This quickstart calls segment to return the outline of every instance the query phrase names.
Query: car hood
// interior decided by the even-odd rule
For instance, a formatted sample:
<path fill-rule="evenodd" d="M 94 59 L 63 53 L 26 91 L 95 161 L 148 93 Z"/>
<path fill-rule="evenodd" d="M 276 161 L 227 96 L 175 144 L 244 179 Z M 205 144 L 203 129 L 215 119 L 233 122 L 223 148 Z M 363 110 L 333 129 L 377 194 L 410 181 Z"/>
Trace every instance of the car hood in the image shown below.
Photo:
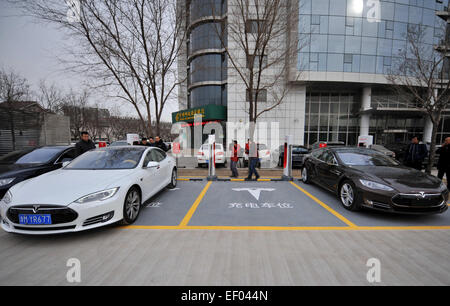
<path fill-rule="evenodd" d="M 60 169 L 20 183 L 12 187 L 10 190 L 13 196 L 12 205 L 40 204 L 57 205 L 68 205 L 72 203 L 83 196 L 110 188 L 119 187 L 114 185 L 127 176 L 131 175 L 131 170 L 68 170 Z"/>
<path fill-rule="evenodd" d="M 25 176 L 29 173 L 45 167 L 45 165 L 43 164 L 0 164 L 0 179 L 3 178 L 8 178 L 20 176 Z"/>
<path fill-rule="evenodd" d="M 362 179 L 372 180 L 377 182 L 386 184 L 402 193 L 429 192 L 438 192 L 442 181 L 435 177 L 420 171 L 402 166 L 394 167 L 390 167 L 374 166 L 370 167 L 364 166 L 355 166 L 350 168 L 358 171 Z"/>

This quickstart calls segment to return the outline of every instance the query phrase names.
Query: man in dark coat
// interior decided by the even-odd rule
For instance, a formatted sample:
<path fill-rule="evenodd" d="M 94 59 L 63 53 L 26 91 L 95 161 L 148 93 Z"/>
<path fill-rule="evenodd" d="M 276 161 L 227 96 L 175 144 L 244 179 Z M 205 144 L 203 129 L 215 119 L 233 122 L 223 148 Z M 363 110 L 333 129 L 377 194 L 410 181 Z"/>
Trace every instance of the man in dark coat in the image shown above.
<path fill-rule="evenodd" d="M 97 149 L 96 148 L 95 143 L 91 140 L 88 132 L 82 132 L 81 135 L 81 140 L 75 145 L 77 157 L 91 150 Z"/>
<path fill-rule="evenodd" d="M 407 167 L 410 167 L 420 171 L 422 170 L 422 166 L 423 162 L 428 155 L 428 150 L 425 144 L 419 142 L 419 141 L 418 137 L 413 137 L 411 143 L 409 144 L 405 153 L 405 157 L 404 162 Z"/>
<path fill-rule="evenodd" d="M 445 174 L 447 181 L 447 187 L 450 191 L 450 137 L 445 139 L 445 141 L 441 148 L 440 148 L 435 152 L 440 155 L 439 158 L 438 164 L 437 166 L 439 171 L 438 173 L 438 177 L 442 180 Z"/>
<path fill-rule="evenodd" d="M 166 145 L 163 141 L 159 136 L 156 136 L 155 139 L 155 146 L 159 148 L 165 152 L 169 151 L 168 150 Z"/>

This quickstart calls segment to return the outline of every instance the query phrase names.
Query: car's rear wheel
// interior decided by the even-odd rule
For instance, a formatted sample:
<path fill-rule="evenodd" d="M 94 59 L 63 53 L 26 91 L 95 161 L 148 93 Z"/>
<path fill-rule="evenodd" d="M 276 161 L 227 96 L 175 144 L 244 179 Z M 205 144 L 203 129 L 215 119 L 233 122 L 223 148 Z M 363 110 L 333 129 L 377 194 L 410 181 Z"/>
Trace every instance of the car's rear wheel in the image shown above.
<path fill-rule="evenodd" d="M 173 169 L 171 179 L 170 185 L 169 183 L 168 187 L 169 189 L 173 189 L 176 188 L 177 184 L 177 170 L 175 169 Z"/>
<path fill-rule="evenodd" d="M 340 185 L 339 192 L 339 197 L 343 206 L 348 210 L 352 211 L 356 211 L 360 209 L 360 197 L 359 193 L 354 184 L 350 180 L 346 180 Z"/>
<path fill-rule="evenodd" d="M 132 187 L 128 192 L 125 199 L 123 211 L 123 218 L 122 223 L 126 225 L 129 225 L 134 223 L 137 219 L 139 215 L 141 208 L 141 196 L 139 191 L 137 187 Z"/>
<path fill-rule="evenodd" d="M 302 170 L 302 182 L 306 184 L 310 184 L 311 182 L 310 176 L 307 167 L 304 167 Z"/>

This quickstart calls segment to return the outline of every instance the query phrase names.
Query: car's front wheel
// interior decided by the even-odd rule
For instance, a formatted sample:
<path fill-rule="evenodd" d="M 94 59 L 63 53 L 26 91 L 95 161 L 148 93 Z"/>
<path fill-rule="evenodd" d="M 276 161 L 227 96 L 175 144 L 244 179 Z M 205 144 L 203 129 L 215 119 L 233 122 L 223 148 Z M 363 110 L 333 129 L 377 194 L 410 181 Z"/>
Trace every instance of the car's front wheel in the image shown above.
<path fill-rule="evenodd" d="M 125 199 L 123 210 L 123 218 L 122 223 L 126 225 L 129 225 L 134 223 L 137 219 L 139 215 L 141 208 L 141 196 L 139 191 L 137 187 L 132 187 L 128 192 Z"/>
<path fill-rule="evenodd" d="M 168 188 L 170 189 L 175 189 L 177 185 L 177 170 L 175 169 L 173 169 L 171 179 L 170 185 L 169 183 Z"/>
<path fill-rule="evenodd" d="M 359 193 L 354 184 L 349 180 L 345 180 L 341 185 L 339 191 L 339 195 L 342 205 L 348 210 L 352 211 L 356 211 L 360 209 L 360 197 Z"/>
<path fill-rule="evenodd" d="M 306 184 L 310 184 L 311 183 L 311 179 L 307 167 L 304 167 L 302 170 L 301 175 L 302 173 L 302 182 Z"/>

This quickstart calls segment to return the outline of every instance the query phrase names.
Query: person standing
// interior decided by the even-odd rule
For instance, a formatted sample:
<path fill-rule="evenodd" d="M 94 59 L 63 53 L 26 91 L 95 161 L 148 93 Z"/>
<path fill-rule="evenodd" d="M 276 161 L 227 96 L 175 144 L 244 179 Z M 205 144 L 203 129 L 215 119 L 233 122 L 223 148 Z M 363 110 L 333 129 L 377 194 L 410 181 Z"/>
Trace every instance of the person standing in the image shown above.
<path fill-rule="evenodd" d="M 168 150 L 166 145 L 163 141 L 159 136 L 156 136 L 155 139 L 156 143 L 155 141 L 155 146 L 159 148 L 165 152 L 169 151 Z"/>
<path fill-rule="evenodd" d="M 249 173 L 247 178 L 246 179 L 247 181 L 251 181 L 254 173 L 257 181 L 260 177 L 256 169 L 259 159 L 258 145 L 253 141 L 251 139 L 248 144 L 248 150 L 246 150 L 246 154 L 248 154 L 249 160 Z"/>
<path fill-rule="evenodd" d="M 140 145 L 143 146 L 150 146 L 149 142 L 148 142 L 147 138 L 142 138 Z"/>
<path fill-rule="evenodd" d="M 238 178 L 239 176 L 238 169 L 237 171 L 237 166 L 239 159 L 239 154 L 241 149 L 237 141 L 234 141 L 233 146 L 232 144 L 231 152 L 232 154 L 230 160 L 230 168 L 232 172 L 231 178 Z"/>
<path fill-rule="evenodd" d="M 97 149 L 96 148 L 95 144 L 90 138 L 90 136 L 88 132 L 83 131 L 82 133 L 81 131 L 81 140 L 75 145 L 76 151 L 76 155 L 77 157 L 91 150 Z"/>
<path fill-rule="evenodd" d="M 438 174 L 439 179 L 443 180 L 444 174 L 445 174 L 447 181 L 447 187 L 450 191 L 450 137 L 446 138 L 444 143 L 441 148 L 440 148 L 435 152 L 440 155 L 437 167 L 439 171 Z"/>
<path fill-rule="evenodd" d="M 155 141 L 153 137 L 150 137 L 149 142 L 149 146 L 152 147 L 156 147 L 156 145 Z"/>
<path fill-rule="evenodd" d="M 422 166 L 423 162 L 427 156 L 428 154 L 428 150 L 425 144 L 419 142 L 419 141 L 418 137 L 413 137 L 410 144 L 408 146 L 405 155 L 405 161 L 404 159 L 405 166 L 413 168 L 420 171 L 422 170 Z"/>

